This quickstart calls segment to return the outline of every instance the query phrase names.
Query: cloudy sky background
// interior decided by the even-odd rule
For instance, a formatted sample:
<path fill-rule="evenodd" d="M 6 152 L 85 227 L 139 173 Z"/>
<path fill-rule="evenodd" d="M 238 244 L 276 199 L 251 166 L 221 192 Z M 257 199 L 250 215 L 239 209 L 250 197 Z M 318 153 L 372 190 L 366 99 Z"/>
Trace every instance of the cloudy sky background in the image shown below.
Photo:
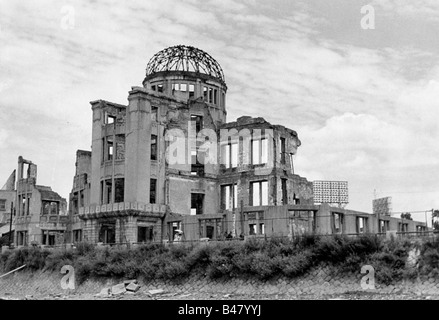
<path fill-rule="evenodd" d="M 249 0 L 195 1 L 81 1 L 0 1 L 0 187 L 17 165 L 18 155 L 38 164 L 38 184 L 49 185 L 66 199 L 72 186 L 76 149 L 91 150 L 91 111 L 89 101 L 100 99 L 127 104 L 127 93 L 132 86 L 141 85 L 148 60 L 157 52 L 167 47 L 179 44 L 193 45 L 211 54 L 222 65 L 228 86 L 227 99 L 228 120 L 232 121 L 241 115 L 260 116 L 273 123 L 285 125 L 297 131 L 302 142 L 295 159 L 296 173 L 311 180 L 347 180 L 349 184 L 350 208 L 371 212 L 375 189 L 377 197 L 392 196 L 394 212 L 439 209 L 439 149 L 438 145 L 439 125 L 439 2 L 435 0 L 387 0 L 365 1 L 355 0 L 257 1 Z M 360 23 L 365 14 L 360 9 L 369 3 L 375 10 L 375 29 L 363 29 Z M 424 221 L 424 213 L 411 215 Z M 73 28 L 65 28 L 73 21 Z"/>

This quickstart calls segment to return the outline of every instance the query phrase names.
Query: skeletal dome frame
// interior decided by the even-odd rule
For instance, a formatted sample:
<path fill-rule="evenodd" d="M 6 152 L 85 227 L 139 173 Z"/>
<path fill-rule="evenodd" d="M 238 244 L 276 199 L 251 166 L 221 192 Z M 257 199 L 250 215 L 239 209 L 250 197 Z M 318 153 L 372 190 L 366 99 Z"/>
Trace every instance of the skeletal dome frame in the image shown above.
<path fill-rule="evenodd" d="M 223 71 L 218 62 L 207 53 L 197 48 L 191 46 L 177 45 L 178 46 L 169 47 L 156 53 L 150 60 L 147 65 L 146 72 L 146 76 L 149 76 L 155 73 L 170 71 L 182 71 L 206 74 L 218 80 L 223 83 L 225 83 L 225 79 Z"/>

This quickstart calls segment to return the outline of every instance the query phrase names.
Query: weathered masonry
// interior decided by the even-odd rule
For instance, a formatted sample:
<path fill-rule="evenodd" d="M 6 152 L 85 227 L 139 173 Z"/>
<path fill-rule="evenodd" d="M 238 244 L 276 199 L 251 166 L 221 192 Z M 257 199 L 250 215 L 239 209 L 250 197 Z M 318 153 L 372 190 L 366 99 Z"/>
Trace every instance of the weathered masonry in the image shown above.
<path fill-rule="evenodd" d="M 78 150 L 73 188 L 69 200 L 70 223 L 68 230 L 69 242 L 84 241 L 110 243 L 133 243 L 151 241 L 173 241 L 177 233 L 183 232 L 183 240 L 216 239 L 227 237 L 271 235 L 292 236 L 306 232 L 329 233 L 353 233 L 376 232 L 379 224 L 374 215 L 314 204 L 312 183 L 295 173 L 293 158 L 301 144 L 297 132 L 283 126 L 271 124 L 262 118 L 242 117 L 233 122 L 226 122 L 226 99 L 227 87 L 221 66 L 209 54 L 190 46 L 175 46 L 163 50 L 154 55 L 147 65 L 146 76 L 141 87 L 132 87 L 128 94 L 128 104 L 124 105 L 102 100 L 92 101 L 92 152 Z M 396 227 L 392 218 L 383 218 L 383 229 Z M 414 221 L 400 228 L 416 228 Z"/>
<path fill-rule="evenodd" d="M 65 243 L 70 240 L 66 236 L 66 231 L 70 222 L 67 213 L 67 201 L 47 186 L 37 185 L 37 166 L 31 161 L 24 159 L 20 156 L 18 159 L 18 169 L 13 171 L 7 182 L 0 192 L 0 213 L 3 212 L 2 226 L 0 225 L 1 235 L 6 235 L 12 227 L 13 237 L 13 243 L 15 246 L 38 245 L 60 245 Z M 12 225 L 10 224 L 11 220 L 12 213 Z M 5 204 L 4 208 L 1 203 Z"/>

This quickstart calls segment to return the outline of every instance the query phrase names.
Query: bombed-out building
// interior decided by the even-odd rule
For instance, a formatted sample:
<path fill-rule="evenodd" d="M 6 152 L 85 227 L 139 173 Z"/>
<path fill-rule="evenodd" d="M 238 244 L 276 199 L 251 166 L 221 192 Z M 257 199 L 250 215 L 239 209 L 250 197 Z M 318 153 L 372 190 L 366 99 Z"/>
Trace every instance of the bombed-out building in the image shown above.
<path fill-rule="evenodd" d="M 13 218 L 13 213 L 16 196 L 15 186 L 16 174 L 16 170 L 14 170 L 9 177 L 3 186 L 0 190 L 0 241 L 4 236 L 4 243 L 6 243 L 6 240 L 9 241 L 9 235 L 10 231 L 13 234 L 14 229 L 11 225 L 11 215 Z"/>
<path fill-rule="evenodd" d="M 167 48 L 154 55 L 147 65 L 145 78 L 141 86 L 132 87 L 128 94 L 128 105 L 101 100 L 92 101 L 92 152 L 78 150 L 76 157 L 76 170 L 72 191 L 69 198 L 69 212 L 71 224 L 68 233 L 72 242 L 81 241 L 111 243 L 130 243 L 150 241 L 173 241 L 176 233 L 183 233 L 183 240 L 216 239 L 226 237 L 278 235 L 293 236 L 307 232 L 328 233 L 357 233 L 382 231 L 381 225 L 390 227 L 390 223 L 381 223 L 375 215 L 314 204 L 312 183 L 295 172 L 293 158 L 301 144 L 297 132 L 283 126 L 270 124 L 264 118 L 243 116 L 232 122 L 227 122 L 226 100 L 227 88 L 223 71 L 218 62 L 205 52 L 193 47 L 181 45 Z M 408 231 L 426 224 L 409 221 Z"/>
<path fill-rule="evenodd" d="M 67 213 L 67 204 L 66 200 L 48 186 L 37 185 L 37 165 L 31 161 L 24 159 L 20 156 L 18 159 L 18 169 L 13 171 L 5 185 L 0 192 L 0 214 L 2 214 L 2 224 L 0 230 L 3 236 L 12 231 L 12 244 L 16 246 L 24 246 L 32 244 L 39 245 L 59 245 L 63 244 L 67 241 L 65 232 L 70 222 Z"/>

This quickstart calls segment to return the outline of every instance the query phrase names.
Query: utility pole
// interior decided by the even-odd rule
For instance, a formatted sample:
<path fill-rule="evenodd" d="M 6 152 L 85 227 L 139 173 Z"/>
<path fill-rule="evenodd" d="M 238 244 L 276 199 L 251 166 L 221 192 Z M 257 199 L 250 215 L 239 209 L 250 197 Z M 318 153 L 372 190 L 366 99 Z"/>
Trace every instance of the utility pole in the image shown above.
<path fill-rule="evenodd" d="M 12 239 L 11 241 L 12 235 L 12 227 L 13 211 L 13 202 L 11 202 L 11 207 L 10 222 L 9 240 L 9 247 L 11 247 Z"/>

